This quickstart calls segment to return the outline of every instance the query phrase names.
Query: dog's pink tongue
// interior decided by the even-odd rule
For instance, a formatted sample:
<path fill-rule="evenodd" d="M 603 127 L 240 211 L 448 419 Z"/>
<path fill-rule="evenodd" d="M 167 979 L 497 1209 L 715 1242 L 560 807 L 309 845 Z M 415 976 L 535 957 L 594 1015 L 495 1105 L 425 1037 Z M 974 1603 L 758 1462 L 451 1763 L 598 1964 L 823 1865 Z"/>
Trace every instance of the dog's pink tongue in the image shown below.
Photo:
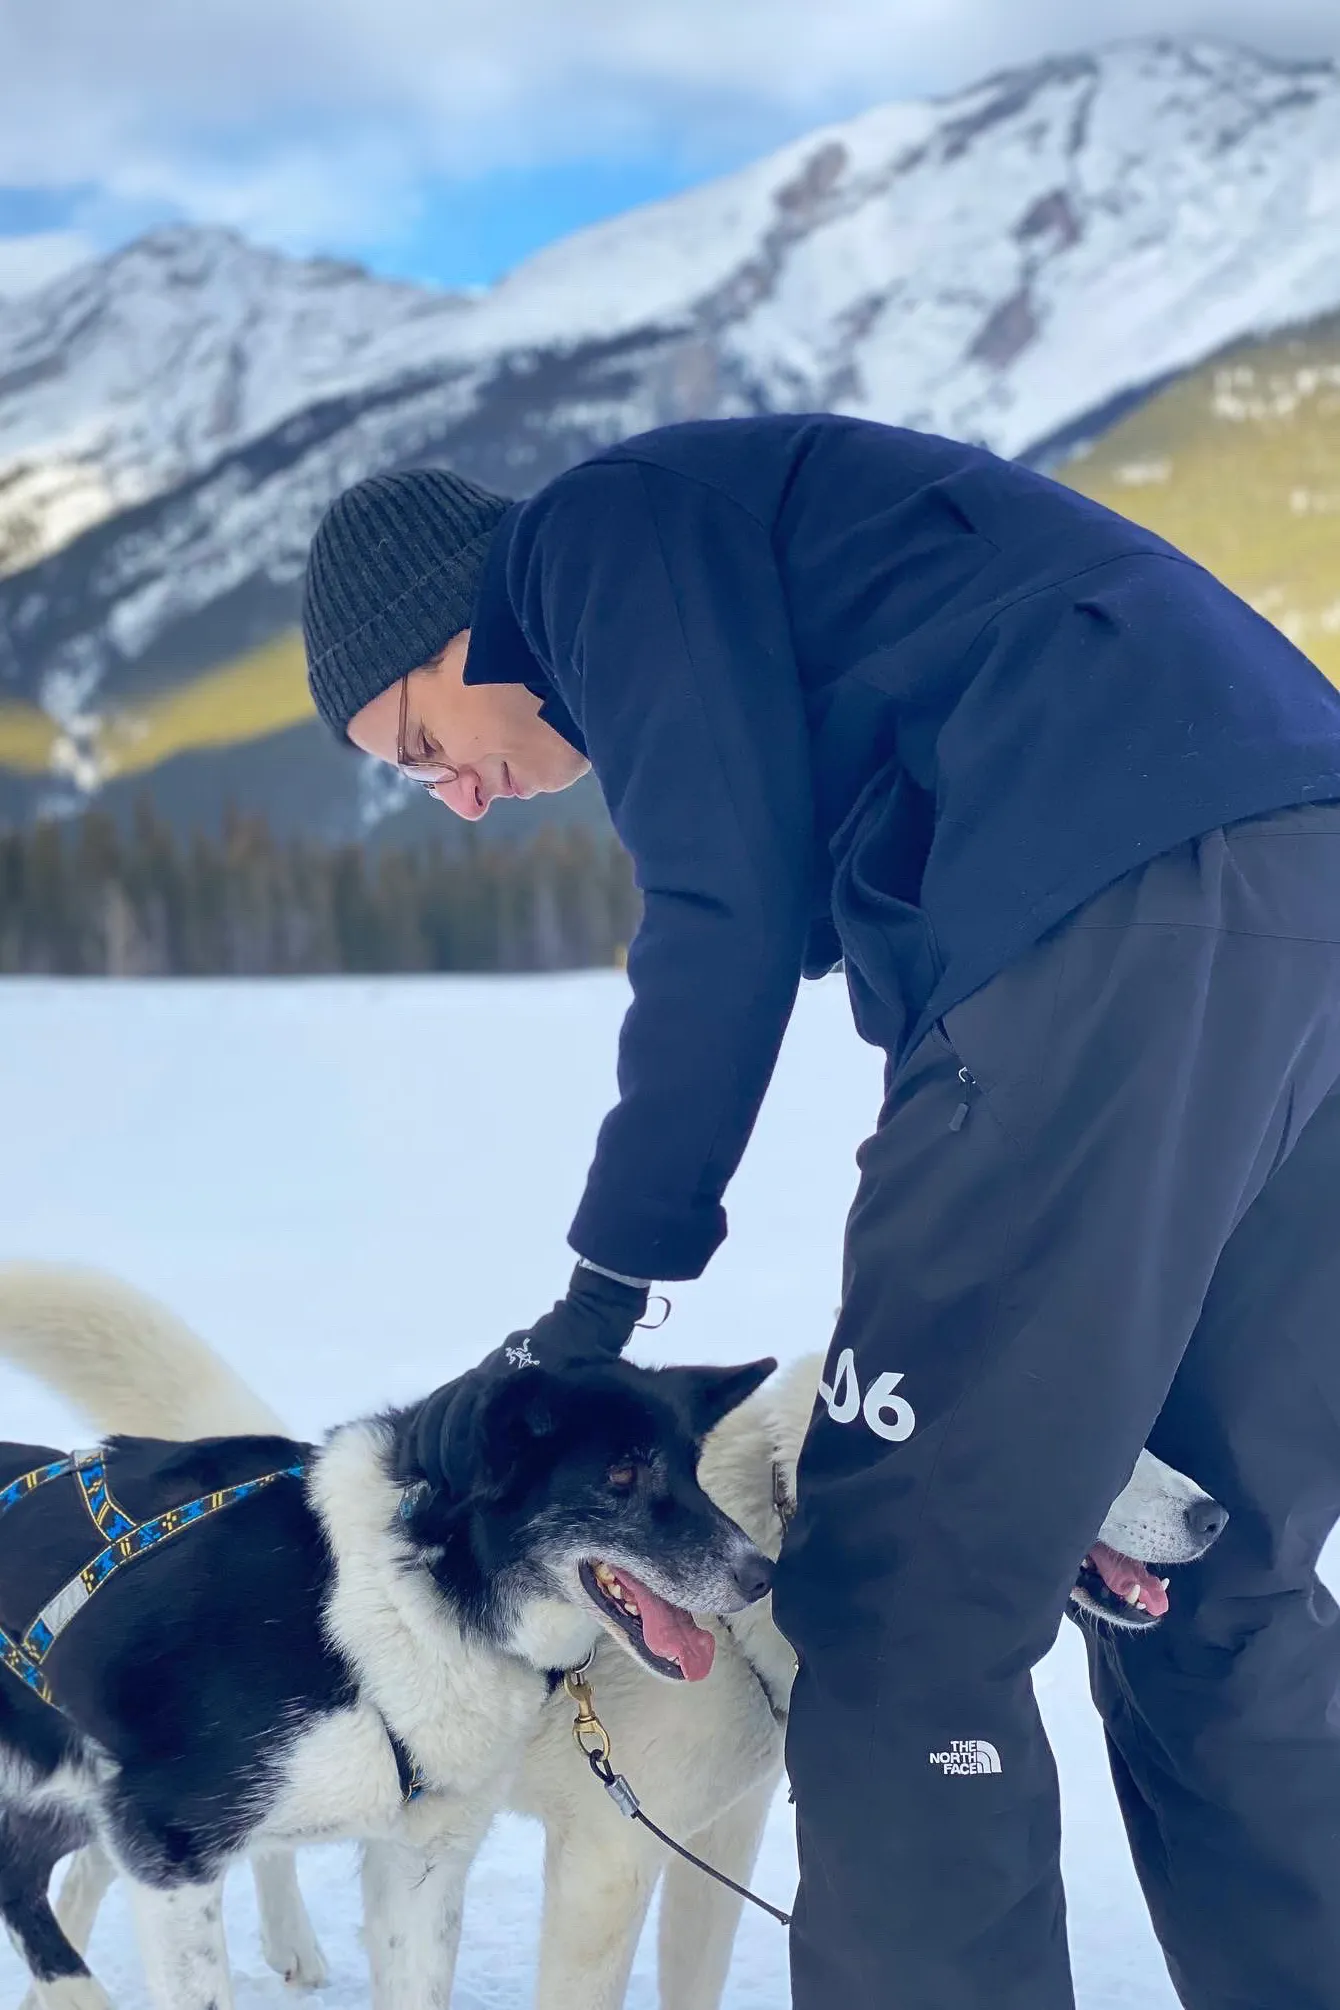
<path fill-rule="evenodd" d="M 716 1641 L 711 1633 L 698 1626 L 689 1613 L 662 1600 L 620 1566 L 619 1576 L 626 1589 L 632 1592 L 640 1612 L 644 1638 L 649 1649 L 661 1659 L 676 1663 L 687 1682 L 703 1680 L 712 1670 Z"/>
<path fill-rule="evenodd" d="M 1167 1613 L 1169 1606 L 1168 1596 L 1161 1583 L 1144 1565 L 1101 1543 L 1095 1543 L 1089 1552 L 1090 1558 L 1109 1590 L 1124 1602 L 1128 1600 L 1131 1589 L 1138 1587 L 1143 1606 L 1152 1616 L 1161 1616 Z"/>

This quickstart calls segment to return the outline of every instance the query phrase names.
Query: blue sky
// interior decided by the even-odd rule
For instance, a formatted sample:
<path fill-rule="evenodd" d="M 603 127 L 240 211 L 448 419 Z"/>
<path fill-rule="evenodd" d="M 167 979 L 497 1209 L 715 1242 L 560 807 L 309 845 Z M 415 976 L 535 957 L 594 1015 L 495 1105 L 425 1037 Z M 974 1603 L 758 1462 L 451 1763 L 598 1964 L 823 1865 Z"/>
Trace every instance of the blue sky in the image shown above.
<path fill-rule="evenodd" d="M 559 161 L 545 168 L 501 168 L 468 181 L 432 178 L 423 185 L 420 205 L 406 229 L 391 232 L 382 243 L 363 251 L 379 269 L 448 285 L 488 283 L 532 251 L 595 220 L 674 193 L 694 183 L 714 166 L 736 166 L 734 154 L 717 163 L 687 162 L 667 153 L 638 158 Z"/>
<path fill-rule="evenodd" d="M 578 227 L 738 165 L 820 123 L 899 96 L 955 90 L 1000 67 L 1134 33 L 1226 35 L 1285 58 L 1340 57 L 1340 9 L 1334 0 L 1092 0 L 1080 11 L 1068 0 L 744 0 L 412 0 L 115 0 L 0 0 L 0 293 L 18 291 L 169 219 L 226 224 L 287 250 L 353 257 L 381 271 L 446 285 L 486 284 L 534 249 Z"/>

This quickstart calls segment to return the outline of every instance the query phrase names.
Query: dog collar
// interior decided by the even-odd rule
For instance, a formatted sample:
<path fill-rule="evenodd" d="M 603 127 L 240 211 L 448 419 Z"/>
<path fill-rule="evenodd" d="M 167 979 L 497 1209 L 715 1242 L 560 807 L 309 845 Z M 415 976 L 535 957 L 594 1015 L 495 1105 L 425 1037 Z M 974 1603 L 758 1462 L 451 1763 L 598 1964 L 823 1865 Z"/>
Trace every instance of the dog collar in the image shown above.
<path fill-rule="evenodd" d="M 383 1723 L 395 1762 L 402 1803 L 408 1806 L 418 1800 L 427 1789 L 427 1779 L 423 1767 L 414 1760 L 407 1747 L 394 1731 L 384 1716 Z"/>

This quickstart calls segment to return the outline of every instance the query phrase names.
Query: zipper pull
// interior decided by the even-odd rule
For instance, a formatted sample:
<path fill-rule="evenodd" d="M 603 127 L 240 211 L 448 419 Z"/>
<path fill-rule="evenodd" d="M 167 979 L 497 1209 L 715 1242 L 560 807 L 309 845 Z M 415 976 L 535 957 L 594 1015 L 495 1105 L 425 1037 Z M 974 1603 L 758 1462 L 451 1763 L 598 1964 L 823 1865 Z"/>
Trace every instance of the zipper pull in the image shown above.
<path fill-rule="evenodd" d="M 974 1078 L 965 1065 L 959 1065 L 958 1078 L 963 1088 L 963 1099 L 957 1107 L 950 1121 L 949 1129 L 952 1134 L 962 1130 L 969 1113 L 971 1096 L 978 1086 Z"/>

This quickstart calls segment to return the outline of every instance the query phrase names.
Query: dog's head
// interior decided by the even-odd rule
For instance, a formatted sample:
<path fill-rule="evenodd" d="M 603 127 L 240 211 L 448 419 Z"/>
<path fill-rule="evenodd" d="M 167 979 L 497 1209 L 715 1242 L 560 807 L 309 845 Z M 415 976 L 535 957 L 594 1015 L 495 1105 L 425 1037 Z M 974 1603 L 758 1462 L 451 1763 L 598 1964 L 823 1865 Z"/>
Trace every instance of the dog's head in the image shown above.
<path fill-rule="evenodd" d="M 1226 1527 L 1228 1512 L 1185 1475 L 1143 1450 L 1130 1480 L 1113 1505 L 1093 1546 L 1081 1562 L 1070 1597 L 1072 1615 L 1134 1630 L 1151 1628 L 1167 1613 L 1169 1602 L 1163 1572 L 1203 1557 Z M 799 1450 L 812 1419 L 814 1390 L 822 1370 L 822 1357 L 816 1354 L 800 1360 L 764 1399 L 774 1413 L 773 1429 L 778 1450 L 773 1494 L 777 1544 L 781 1541 L 787 1516 L 776 1503 L 794 1503 Z"/>
<path fill-rule="evenodd" d="M 489 1378 L 469 1391 L 451 1429 L 448 1486 L 415 1488 L 407 1497 L 406 1530 L 414 1547 L 456 1609 L 504 1648 L 544 1668 L 572 1666 L 604 1630 L 645 1667 L 669 1679 L 701 1680 L 710 1670 L 715 1642 L 690 1614 L 736 1612 L 769 1590 L 772 1565 L 741 1529 L 710 1500 L 696 1478 L 701 1440 L 773 1372 L 771 1359 L 733 1368 L 642 1368 L 620 1360 L 577 1363 L 556 1374 L 536 1365 Z"/>
<path fill-rule="evenodd" d="M 1168 1580 L 1159 1571 L 1198 1560 L 1208 1551 L 1227 1525 L 1228 1512 L 1194 1482 L 1147 1451 L 1142 1451 L 1131 1480 L 1115 1502 L 1082 1566 L 1070 1599 L 1081 1613 L 1121 1628 L 1143 1630 L 1156 1625 L 1169 1609 Z"/>

